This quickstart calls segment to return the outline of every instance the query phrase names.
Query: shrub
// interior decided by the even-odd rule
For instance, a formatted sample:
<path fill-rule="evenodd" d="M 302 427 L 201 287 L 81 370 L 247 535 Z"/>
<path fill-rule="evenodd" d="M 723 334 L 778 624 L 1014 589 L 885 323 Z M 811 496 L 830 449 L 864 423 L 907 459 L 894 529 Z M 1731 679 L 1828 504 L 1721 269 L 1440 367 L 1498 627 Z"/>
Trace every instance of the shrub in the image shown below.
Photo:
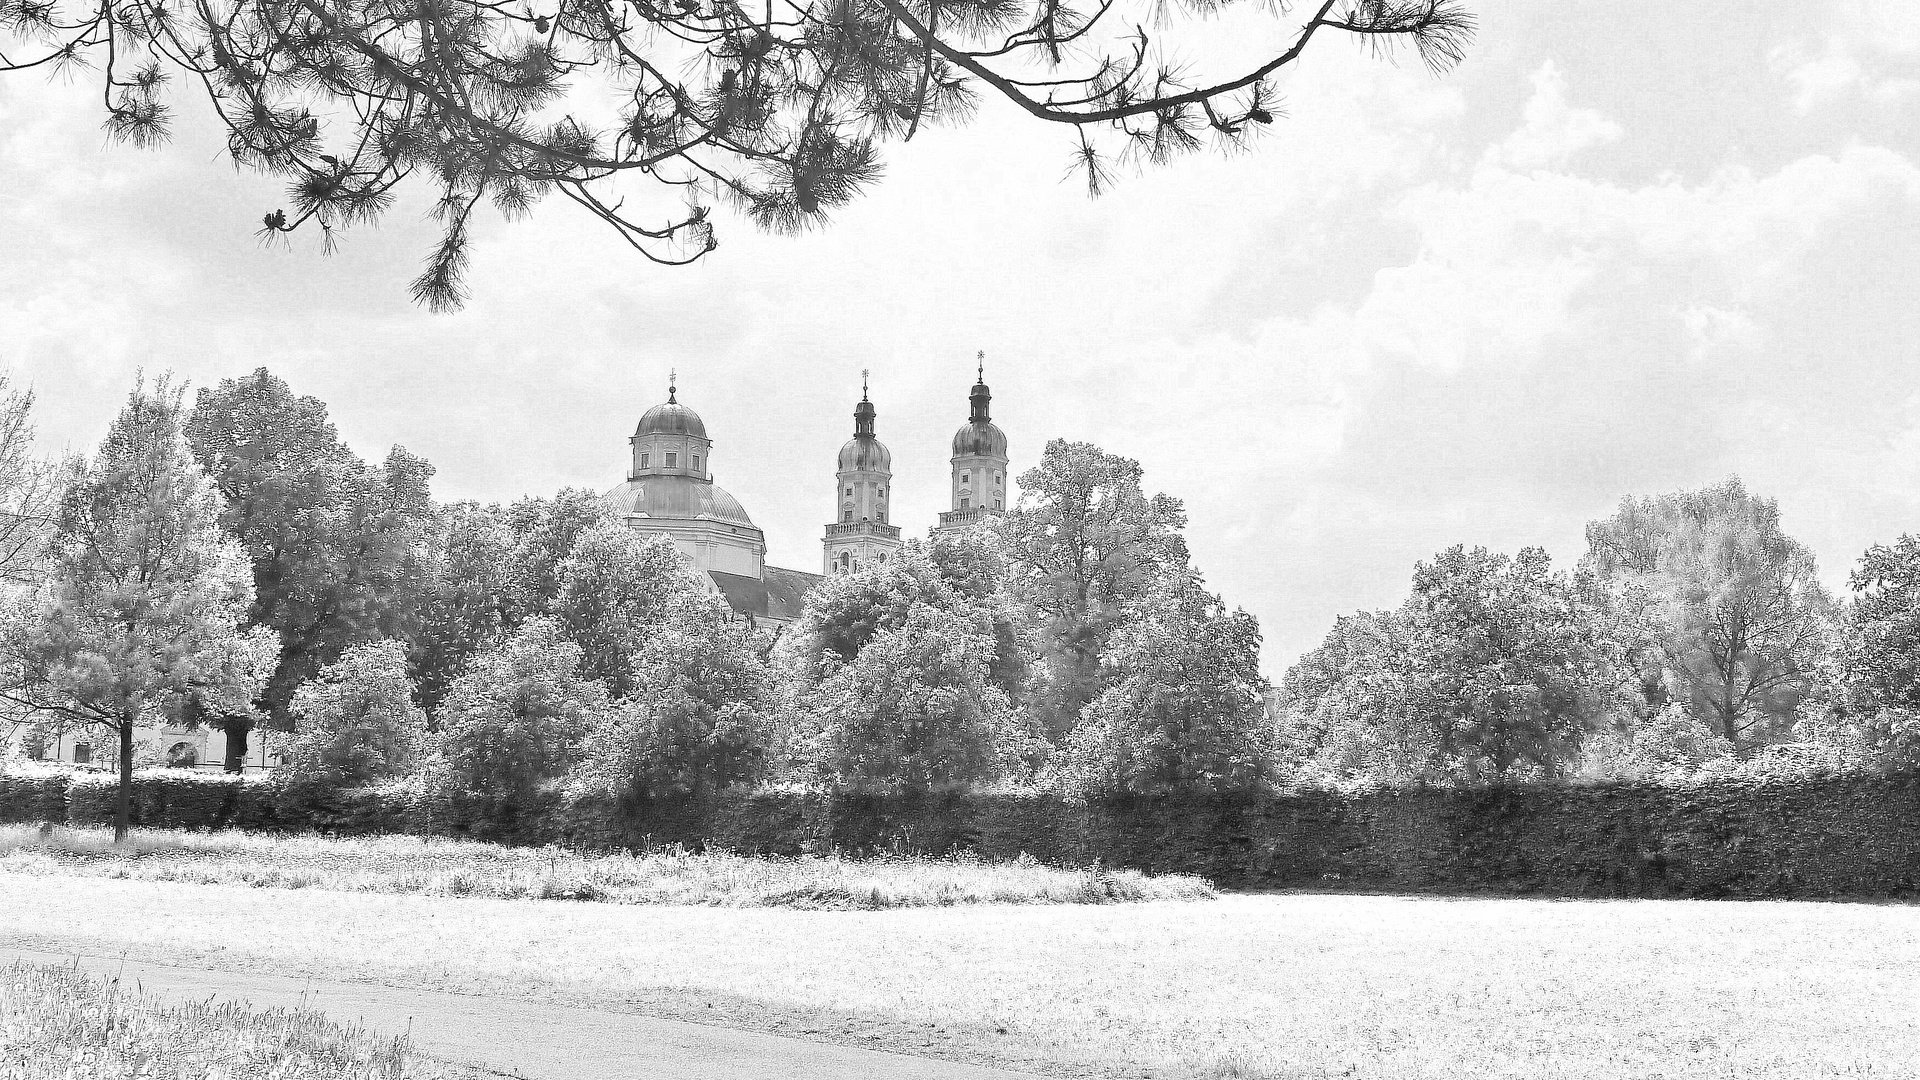
<path fill-rule="evenodd" d="M 277 774 L 285 783 L 332 788 L 363 786 L 410 772 L 427 740 L 426 714 L 413 704 L 413 689 L 403 648 L 397 641 L 387 640 L 354 647 L 294 693 L 290 707 L 299 727 L 283 750 L 284 764 Z"/>

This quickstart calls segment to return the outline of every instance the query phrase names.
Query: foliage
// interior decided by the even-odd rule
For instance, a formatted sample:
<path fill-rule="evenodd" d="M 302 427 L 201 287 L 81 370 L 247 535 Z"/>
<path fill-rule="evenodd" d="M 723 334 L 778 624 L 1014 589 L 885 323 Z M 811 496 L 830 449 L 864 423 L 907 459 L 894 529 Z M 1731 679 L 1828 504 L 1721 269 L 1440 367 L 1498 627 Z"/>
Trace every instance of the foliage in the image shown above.
<path fill-rule="evenodd" d="M 1227 612 L 1218 598 L 1191 581 L 1171 584 L 1142 599 L 1140 615 L 1115 635 L 1104 659 L 1109 685 L 1093 703 L 1065 746 L 1063 774 L 1071 791 L 1149 795 L 1244 792 L 1273 775 L 1275 746 L 1264 706 L 1265 679 L 1259 673 L 1260 633 L 1255 619 L 1243 611 Z"/>
<path fill-rule="evenodd" d="M 765 772 L 773 702 L 769 671 L 756 642 L 719 596 L 690 592 L 675 599 L 660 626 L 646 636 L 634 657 L 630 697 L 604 714 L 590 737 L 576 778 L 591 786 L 653 798 L 692 795 L 760 779 Z"/>
<path fill-rule="evenodd" d="M 1578 773 L 1585 778 L 1639 780 L 1685 778 L 1730 763 L 1732 748 L 1728 741 L 1678 702 L 1669 702 L 1641 723 L 1633 724 L 1623 731 L 1613 726 L 1603 726 L 1588 734 L 1582 746 Z"/>
<path fill-rule="evenodd" d="M 1856 597 L 1848 609 L 1840 651 L 1841 692 L 1832 714 L 1801 725 L 1807 738 L 1838 748 L 1849 756 L 1897 769 L 1920 767 L 1920 539 L 1905 534 L 1893 544 L 1869 547 L 1849 580 Z"/>
<path fill-rule="evenodd" d="M 435 711 L 468 658 L 515 628 L 526 615 L 525 598 L 518 588 L 514 555 L 516 539 L 505 510 L 464 500 L 442 508 L 429 554 L 428 586 L 408 655 L 420 707 Z"/>
<path fill-rule="evenodd" d="M 455 799 L 470 807 L 471 821 L 482 831 L 511 828 L 538 805 L 538 792 L 545 783 L 560 779 L 576 763 L 585 736 L 607 705 L 606 688 L 581 676 L 582 648 L 564 639 L 559 626 L 549 618 L 531 618 L 500 645 L 476 655 L 452 687 L 438 717 L 444 757 L 445 778 Z"/>
<path fill-rule="evenodd" d="M 518 606 L 529 614 L 550 614 L 563 586 L 562 568 L 582 536 L 615 521 L 594 491 L 566 487 L 551 499 L 528 497 L 515 502 L 507 512 L 507 521 L 514 537 L 512 564 Z"/>
<path fill-rule="evenodd" d="M 435 515 L 427 489 L 432 467 L 396 446 L 381 469 L 370 468 L 339 441 L 321 400 L 295 395 L 284 381 L 261 367 L 249 375 L 200 390 L 184 431 L 195 456 L 225 500 L 221 521 L 251 556 L 254 588 L 249 621 L 271 629 L 280 637 L 280 656 L 262 698 L 280 728 L 291 726 L 288 709 L 296 688 L 354 644 L 412 633 L 426 583 L 426 550 Z M 228 727 L 231 743 L 228 768 L 236 769 L 245 752 L 248 711 L 209 718 Z"/>
<path fill-rule="evenodd" d="M 210 998 L 168 1001 L 130 989 L 118 978 L 104 979 L 70 966 L 38 966 L 15 961 L 0 971 L 0 1061 L 14 1077 L 139 1077 L 143 1080 L 194 1080 L 222 1076 L 272 1077 L 276 1080 L 436 1080 L 457 1075 L 414 1053 L 404 1038 L 377 1037 L 355 1026 L 342 1026 L 311 1008 L 258 1010 Z"/>
<path fill-rule="evenodd" d="M 781 643 L 782 663 L 801 714 L 798 758 L 813 769 L 840 782 L 924 788 L 932 784 L 1018 774 L 1027 770 L 1045 750 L 1015 714 L 1006 692 L 990 679 L 998 653 L 993 614 L 950 586 L 917 541 L 887 563 L 827 579 L 810 591 L 801 618 Z"/>
<path fill-rule="evenodd" d="M 0 370 L 0 583 L 34 585 L 45 573 L 56 539 L 59 501 L 71 463 L 47 462 L 34 455 L 32 413 L 35 397 L 33 390 L 15 388 L 10 374 Z"/>
<path fill-rule="evenodd" d="M 1013 568 L 1011 590 L 1035 615 L 1041 665 L 1032 708 L 1057 743 L 1078 723 L 1081 709 L 1104 689 L 1100 676 L 1100 658 L 1127 617 L 1129 601 L 1150 591 L 1161 578 L 1186 574 L 1185 514 L 1180 501 L 1165 495 L 1146 496 L 1141 487 L 1142 469 L 1137 462 L 1107 453 L 1090 444 L 1053 440 L 1046 446 L 1041 463 L 1018 478 L 1022 497 L 1004 522 L 1006 554 Z"/>
<path fill-rule="evenodd" d="M 513 8 L 469 0 L 402 9 L 366 0 L 266 0 L 181 13 L 156 0 L 116 5 L 87 0 L 12 0 L 0 5 L 0 34 L 18 38 L 21 49 L 0 55 L 0 70 L 98 68 L 109 135 L 145 147 L 165 140 L 173 118 L 166 90 L 176 73 L 205 94 L 226 129 L 232 162 L 285 180 L 288 205 L 264 215 L 263 238 L 317 225 L 330 251 L 340 230 L 378 221 L 409 177 L 435 192 L 442 236 L 412 288 L 416 299 L 440 311 L 463 303 L 473 212 L 484 199 L 511 220 L 554 190 L 609 224 L 634 248 L 659 263 L 690 262 L 715 246 L 709 205 L 726 199 L 762 227 L 787 233 L 815 226 L 881 175 L 880 147 L 928 125 L 964 121 L 980 87 L 1076 134 L 1073 162 L 1095 194 L 1109 183 L 1116 163 L 1160 163 L 1211 140 L 1232 148 L 1275 119 L 1279 106 L 1270 79 L 1322 36 L 1344 33 L 1377 49 L 1406 42 L 1437 72 L 1461 58 L 1474 18 L 1451 0 L 1327 0 L 1298 20 L 1283 8 L 1241 8 L 1247 39 L 1268 41 L 1257 60 L 1214 53 L 1190 75 L 1186 33 L 1157 41 L 1144 26 L 1198 34 L 1222 5 L 1201 1 L 1170 8 L 1142 0 L 1095 6 L 979 0 L 795 0 L 762 8 L 696 0 L 618 6 L 587 0 Z"/>
<path fill-rule="evenodd" d="M 568 639 L 580 647 L 582 675 L 603 681 L 614 697 L 627 698 L 635 692 L 636 653 L 668 620 L 673 601 L 697 588 L 690 566 L 669 537 L 647 537 L 623 525 L 607 523 L 581 533 L 568 556 L 559 566 L 560 589 L 552 604 L 553 617 Z"/>
<path fill-rule="evenodd" d="M 1456 546 L 1416 566 L 1412 593 L 1399 610 L 1341 618 L 1324 644 L 1289 668 L 1283 683 L 1282 706 L 1290 730 L 1285 737 L 1314 774 L 1346 779 L 1472 781 L 1487 777 L 1554 777 L 1571 771 L 1586 732 L 1619 720 L 1633 706 L 1637 678 L 1607 593 L 1553 571 L 1545 551 L 1528 547 L 1514 557 Z"/>
<path fill-rule="evenodd" d="M 296 692 L 291 708 L 298 725 L 283 754 L 284 761 L 276 775 L 284 781 L 337 788 L 365 785 L 411 772 L 426 743 L 426 715 L 415 704 L 403 646 L 392 640 L 353 647 Z"/>
<path fill-rule="evenodd" d="M 927 557 L 950 589 L 959 597 L 983 610 L 991 620 L 995 651 L 989 679 L 1018 706 L 1023 702 L 1030 682 L 1033 652 L 1027 613 L 1009 590 L 1013 568 L 997 531 L 979 528 L 935 534 L 926 544 Z"/>
<path fill-rule="evenodd" d="M 1737 478 L 1697 491 L 1624 501 L 1613 518 L 1588 525 L 1589 552 L 1581 564 L 1597 576 L 1617 584 L 1642 588 L 1658 599 L 1662 629 L 1660 640 L 1671 691 L 1695 715 L 1743 752 L 1786 735 L 1805 708 L 1819 708 L 1831 689 L 1830 665 L 1836 614 L 1832 600 L 1820 584 L 1811 552 L 1781 531 L 1776 502 L 1751 495 Z"/>
<path fill-rule="evenodd" d="M 189 724 L 205 716 L 247 716 L 271 666 L 272 642 L 266 632 L 242 628 L 253 590 L 245 553 L 219 530 L 212 488 L 193 462 L 181 433 L 182 396 L 163 379 L 151 389 L 136 387 L 93 460 L 65 494 L 59 517 L 60 548 L 48 586 L 13 609 L 5 637 L 14 677 L 1 694 L 19 708 L 48 712 L 65 722 L 103 727 L 119 735 L 121 805 L 115 827 L 124 833 L 131 779 L 134 728 L 158 717 Z"/>

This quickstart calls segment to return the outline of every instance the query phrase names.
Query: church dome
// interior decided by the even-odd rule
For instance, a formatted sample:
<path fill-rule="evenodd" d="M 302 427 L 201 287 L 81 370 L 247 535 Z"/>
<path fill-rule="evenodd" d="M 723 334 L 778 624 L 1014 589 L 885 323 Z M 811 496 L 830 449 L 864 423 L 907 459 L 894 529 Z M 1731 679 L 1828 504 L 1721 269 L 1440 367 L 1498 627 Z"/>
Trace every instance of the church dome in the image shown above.
<path fill-rule="evenodd" d="M 891 462 L 890 451 L 875 437 L 857 437 L 846 442 L 839 452 L 837 467 L 839 472 L 860 471 L 890 472 Z"/>
<path fill-rule="evenodd" d="M 685 475 L 669 474 L 644 476 L 619 485 L 602 497 L 602 505 L 618 516 L 641 514 L 653 519 L 686 520 L 709 519 L 742 526 L 755 527 L 746 511 L 736 499 L 717 485 Z"/>
<path fill-rule="evenodd" d="M 671 400 L 667 403 L 654 406 L 643 415 L 635 432 L 636 437 L 655 434 L 686 435 L 705 440 L 708 436 L 703 422 L 696 412 L 686 406 Z"/>
<path fill-rule="evenodd" d="M 953 439 L 952 452 L 953 457 L 975 456 L 1003 458 L 1007 456 L 1008 441 L 1003 432 L 989 420 L 975 420 L 959 429 Z"/>

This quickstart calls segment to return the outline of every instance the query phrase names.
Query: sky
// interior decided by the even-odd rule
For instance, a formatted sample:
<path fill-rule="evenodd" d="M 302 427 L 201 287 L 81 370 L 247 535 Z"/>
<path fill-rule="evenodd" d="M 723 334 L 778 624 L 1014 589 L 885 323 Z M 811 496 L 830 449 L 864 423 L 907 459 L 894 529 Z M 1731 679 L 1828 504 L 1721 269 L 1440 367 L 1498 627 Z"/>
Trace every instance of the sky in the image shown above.
<path fill-rule="evenodd" d="M 658 269 L 558 197 L 521 222 L 479 221 L 468 309 L 434 316 L 405 292 L 434 236 L 414 201 L 324 259 L 310 241 L 263 248 L 252 233 L 281 198 L 274 183 L 235 172 L 193 98 L 169 147 L 145 152 L 106 144 L 93 86 L 0 76 L 0 365 L 37 390 L 39 435 L 49 449 L 90 450 L 142 370 L 206 386 L 264 365 L 327 405 L 344 439 L 369 459 L 398 443 L 434 463 L 438 498 L 497 501 L 622 481 L 632 427 L 664 395 L 669 369 L 715 440 L 711 470 L 766 532 L 772 564 L 818 571 L 822 528 L 833 517 L 833 463 L 869 368 L 880 433 L 896 464 L 894 520 L 915 535 L 945 507 L 948 440 L 965 417 L 976 351 L 985 351 L 995 421 L 1008 433 L 1016 475 L 1055 437 L 1087 441 L 1142 462 L 1147 486 L 1185 501 L 1190 549 L 1211 587 L 1261 620 L 1269 676 L 1317 644 L 1339 614 L 1399 603 L 1415 562 L 1456 543 L 1510 552 L 1535 544 L 1569 567 L 1584 549 L 1583 528 L 1622 500 L 1740 478 L 1781 505 L 1785 529 L 1810 547 L 1836 590 L 1863 549 L 1920 527 L 1920 4 L 1786 0 L 1519 0 L 1480 6 L 1480 34 L 1462 66 L 1442 78 L 1329 39 L 1280 83 L 1288 113 L 1245 155 L 1202 154 L 1131 176 L 1096 201 L 1066 175 L 1070 133 L 990 102 L 967 128 L 929 130 L 889 152 L 886 179 L 821 232 L 773 237 L 720 213 L 720 248 L 693 268 Z"/>

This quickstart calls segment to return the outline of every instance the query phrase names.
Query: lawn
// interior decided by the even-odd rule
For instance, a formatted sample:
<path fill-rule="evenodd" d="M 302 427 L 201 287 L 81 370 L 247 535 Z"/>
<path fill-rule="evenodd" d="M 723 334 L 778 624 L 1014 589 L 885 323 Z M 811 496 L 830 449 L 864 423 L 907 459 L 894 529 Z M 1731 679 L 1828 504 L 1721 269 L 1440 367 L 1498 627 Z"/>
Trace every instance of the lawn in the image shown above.
<path fill-rule="evenodd" d="M 410 1051 L 404 1039 L 375 1037 L 356 1027 L 339 1025 L 313 1010 L 254 1010 L 231 1003 L 163 1001 L 103 978 L 66 968 L 13 964 L 0 967 L 0 1078 L 92 1077 L 149 1080 L 208 1080 L 219 1077 L 289 1080 L 450 1080 L 475 1074 L 435 1064 Z"/>
<path fill-rule="evenodd" d="M 78 875 L 198 884 L 362 892 L 657 904 L 816 909 L 869 909 L 999 903 L 1073 904 L 1213 899 L 1215 890 L 1200 878 L 1101 868 L 1053 869 L 1029 858 L 998 862 L 970 859 L 804 857 L 796 859 L 749 858 L 725 853 L 688 854 L 682 851 L 582 856 L 555 849 L 510 848 L 492 844 L 398 836 L 347 839 L 168 830 L 133 830 L 126 845 L 116 846 L 103 831 L 0 825 L 0 873 Z"/>
<path fill-rule="evenodd" d="M 636 1010 L 1074 1076 L 1300 1078 L 1910 1077 L 1920 1073 L 1920 910 L 1910 906 L 1767 902 L 1562 901 L 1327 895 L 1227 895 L 1213 902 L 1084 906 L 990 905 L 854 911 L 547 903 L 0 874 L 0 938 L 31 944 L 83 943 L 153 961 L 382 982 Z"/>

